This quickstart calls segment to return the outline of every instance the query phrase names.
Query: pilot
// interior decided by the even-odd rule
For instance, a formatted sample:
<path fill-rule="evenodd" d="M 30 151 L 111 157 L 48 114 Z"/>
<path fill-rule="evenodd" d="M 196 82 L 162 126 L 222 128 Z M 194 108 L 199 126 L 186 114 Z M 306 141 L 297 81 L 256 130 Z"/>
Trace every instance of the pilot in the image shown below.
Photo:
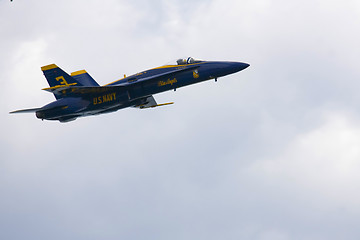
<path fill-rule="evenodd" d="M 191 57 L 190 56 L 187 60 L 187 64 L 191 64 L 195 62 L 195 60 Z"/>
<path fill-rule="evenodd" d="M 184 59 L 178 59 L 177 62 L 178 65 L 182 65 L 186 64 L 186 60 Z"/>

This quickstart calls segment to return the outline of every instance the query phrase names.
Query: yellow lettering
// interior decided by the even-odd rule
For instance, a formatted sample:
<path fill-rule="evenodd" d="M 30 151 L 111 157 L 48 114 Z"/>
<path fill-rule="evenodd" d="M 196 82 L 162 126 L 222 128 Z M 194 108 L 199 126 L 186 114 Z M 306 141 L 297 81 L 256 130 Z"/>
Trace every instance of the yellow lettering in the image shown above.
<path fill-rule="evenodd" d="M 96 105 L 104 103 L 109 102 L 116 100 L 116 93 L 112 93 L 110 94 L 109 94 L 93 98 L 93 104 Z"/>
<path fill-rule="evenodd" d="M 60 76 L 56 78 L 57 82 L 58 80 L 60 84 L 63 85 L 69 85 L 63 76 Z"/>
<path fill-rule="evenodd" d="M 166 81 L 160 81 L 158 82 L 158 86 L 173 85 L 175 83 L 177 83 L 177 79 L 175 78 L 173 79 L 169 79 Z"/>
<path fill-rule="evenodd" d="M 169 79 L 170 84 L 172 85 L 177 82 L 177 79 L 175 77 L 174 79 L 170 80 L 172 79 Z"/>

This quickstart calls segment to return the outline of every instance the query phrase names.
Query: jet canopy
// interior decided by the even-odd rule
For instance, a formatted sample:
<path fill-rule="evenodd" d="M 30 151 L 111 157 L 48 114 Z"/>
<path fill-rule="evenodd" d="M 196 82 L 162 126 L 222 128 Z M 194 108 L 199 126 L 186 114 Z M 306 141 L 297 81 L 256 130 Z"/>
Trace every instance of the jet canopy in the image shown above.
<path fill-rule="evenodd" d="M 177 60 L 176 59 L 176 64 L 179 65 L 194 64 L 192 63 L 202 62 L 199 60 L 197 60 L 191 57 L 187 57 L 189 58 L 181 58 Z"/>

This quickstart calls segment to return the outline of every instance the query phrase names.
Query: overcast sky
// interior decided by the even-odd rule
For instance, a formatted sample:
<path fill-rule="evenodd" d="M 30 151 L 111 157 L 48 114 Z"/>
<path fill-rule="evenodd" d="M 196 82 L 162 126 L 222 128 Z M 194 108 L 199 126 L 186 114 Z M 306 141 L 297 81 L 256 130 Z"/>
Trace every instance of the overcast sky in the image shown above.
<path fill-rule="evenodd" d="M 38 0 L 0 0 L 0 130 L 0 239 L 154 239 L 158 240 L 179 239 L 249 239 L 272 240 L 303 239 L 312 240 L 359 239 L 360 199 L 360 70 L 359 66 L 360 50 L 360 2 L 356 0 L 208 0 L 131 0 L 66 0 L 60 1 Z M 40 121 L 32 114 L 8 115 L 9 111 L 25 108 L 40 107 L 54 100 L 53 94 L 39 90 L 48 86 L 39 67 L 54 63 L 69 73 L 84 68 L 102 85 L 118 79 L 125 74 L 131 74 L 164 64 L 171 60 L 188 56 L 208 60 L 242 61 L 252 65 L 246 70 L 223 78 L 156 95 L 158 103 L 174 101 L 174 105 L 147 110 L 126 109 L 110 114 L 79 119 L 69 123 Z"/>

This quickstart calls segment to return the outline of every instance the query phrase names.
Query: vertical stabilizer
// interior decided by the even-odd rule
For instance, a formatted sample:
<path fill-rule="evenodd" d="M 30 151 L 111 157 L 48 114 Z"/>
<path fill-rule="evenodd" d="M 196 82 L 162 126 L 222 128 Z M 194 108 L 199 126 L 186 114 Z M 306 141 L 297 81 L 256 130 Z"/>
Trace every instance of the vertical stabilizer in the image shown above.
<path fill-rule="evenodd" d="M 78 71 L 71 73 L 71 77 L 73 78 L 84 86 L 99 86 L 99 85 L 85 70 L 81 70 L 79 71 Z"/>
<path fill-rule="evenodd" d="M 54 88 L 70 86 L 83 86 L 83 84 L 82 84 L 73 78 L 55 64 L 51 64 L 41 67 L 41 68 L 49 84 L 50 88 Z M 62 95 L 59 93 L 54 93 L 54 94 L 57 100 L 58 99 L 62 98 Z"/>

